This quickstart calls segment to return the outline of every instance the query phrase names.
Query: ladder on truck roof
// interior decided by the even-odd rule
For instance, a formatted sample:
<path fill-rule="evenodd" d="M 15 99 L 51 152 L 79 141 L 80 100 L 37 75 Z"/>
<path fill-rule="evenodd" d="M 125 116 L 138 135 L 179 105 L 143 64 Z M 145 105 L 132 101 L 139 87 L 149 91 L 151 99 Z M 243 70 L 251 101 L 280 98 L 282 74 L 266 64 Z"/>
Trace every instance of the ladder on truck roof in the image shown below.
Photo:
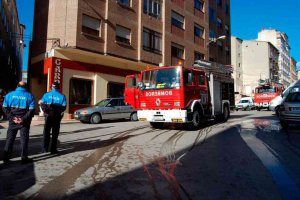
<path fill-rule="evenodd" d="M 196 60 L 194 63 L 193 67 L 196 68 L 200 68 L 209 73 L 213 74 L 215 80 L 219 80 L 223 82 L 233 82 L 233 79 L 231 75 L 233 72 L 233 70 L 231 66 L 227 66 L 214 62 L 203 60 Z"/>

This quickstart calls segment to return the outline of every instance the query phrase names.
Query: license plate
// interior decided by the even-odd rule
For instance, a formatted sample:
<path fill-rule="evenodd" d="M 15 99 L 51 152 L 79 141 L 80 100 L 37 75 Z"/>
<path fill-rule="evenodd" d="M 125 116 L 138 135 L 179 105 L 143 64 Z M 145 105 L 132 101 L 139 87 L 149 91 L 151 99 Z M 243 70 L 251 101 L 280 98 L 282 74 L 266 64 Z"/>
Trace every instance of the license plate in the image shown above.
<path fill-rule="evenodd" d="M 76 114 L 73 116 L 76 118 L 80 117 Z"/>
<path fill-rule="evenodd" d="M 164 118 L 161 116 L 154 116 L 154 120 L 157 121 L 164 121 Z"/>

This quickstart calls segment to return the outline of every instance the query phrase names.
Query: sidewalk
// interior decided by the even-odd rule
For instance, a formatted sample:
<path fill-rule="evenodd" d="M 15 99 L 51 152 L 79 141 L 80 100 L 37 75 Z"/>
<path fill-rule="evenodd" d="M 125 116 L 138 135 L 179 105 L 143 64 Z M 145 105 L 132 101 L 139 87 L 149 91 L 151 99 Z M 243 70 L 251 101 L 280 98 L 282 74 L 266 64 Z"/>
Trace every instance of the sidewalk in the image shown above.
<path fill-rule="evenodd" d="M 34 126 L 44 124 L 44 117 L 38 116 L 40 115 L 35 115 L 32 120 L 31 125 L 32 126 Z M 73 119 L 71 119 L 63 118 L 61 122 L 62 124 L 67 123 L 75 123 L 80 121 Z M 6 120 L 0 122 L 0 129 L 7 129 L 8 127 L 8 121 Z"/>

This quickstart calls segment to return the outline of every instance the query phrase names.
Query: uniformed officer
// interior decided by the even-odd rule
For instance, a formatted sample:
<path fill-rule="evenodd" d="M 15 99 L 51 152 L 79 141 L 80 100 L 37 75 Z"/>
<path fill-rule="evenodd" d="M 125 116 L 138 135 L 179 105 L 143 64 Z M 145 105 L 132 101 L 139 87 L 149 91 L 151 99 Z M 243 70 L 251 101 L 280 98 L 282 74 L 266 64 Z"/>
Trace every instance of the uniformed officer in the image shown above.
<path fill-rule="evenodd" d="M 30 126 L 32 119 L 34 115 L 35 102 L 34 97 L 26 88 L 26 82 L 20 81 L 15 91 L 8 93 L 5 97 L 3 104 L 3 109 L 9 121 L 9 124 L 3 158 L 4 163 L 8 163 L 10 159 L 13 148 L 13 146 L 18 130 L 20 130 L 21 146 L 21 158 L 23 165 L 32 161 L 28 156 L 28 150 L 29 134 Z"/>
<path fill-rule="evenodd" d="M 52 135 L 51 146 L 50 150 L 51 154 L 55 154 L 58 153 L 57 148 L 57 141 L 60 129 L 60 125 L 63 114 L 66 108 L 66 99 L 65 95 L 60 92 L 59 91 L 59 83 L 55 82 L 52 85 L 52 90 L 49 92 L 45 93 L 40 101 L 40 104 L 45 116 L 45 122 L 43 136 L 44 136 L 43 141 L 43 147 L 42 151 L 45 153 L 49 151 L 50 137 L 50 132 L 52 128 Z"/>

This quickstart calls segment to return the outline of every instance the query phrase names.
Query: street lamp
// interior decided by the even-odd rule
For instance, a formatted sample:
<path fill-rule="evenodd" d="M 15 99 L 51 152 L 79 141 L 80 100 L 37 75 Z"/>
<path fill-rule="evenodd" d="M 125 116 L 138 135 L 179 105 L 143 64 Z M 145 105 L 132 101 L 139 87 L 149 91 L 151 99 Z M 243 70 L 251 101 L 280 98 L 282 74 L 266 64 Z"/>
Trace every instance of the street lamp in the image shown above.
<path fill-rule="evenodd" d="M 226 35 L 221 35 L 223 36 L 219 36 L 218 38 L 209 38 L 209 42 L 205 45 L 207 46 L 211 43 L 213 42 L 214 43 L 218 41 L 219 40 L 225 40 L 226 39 Z"/>

